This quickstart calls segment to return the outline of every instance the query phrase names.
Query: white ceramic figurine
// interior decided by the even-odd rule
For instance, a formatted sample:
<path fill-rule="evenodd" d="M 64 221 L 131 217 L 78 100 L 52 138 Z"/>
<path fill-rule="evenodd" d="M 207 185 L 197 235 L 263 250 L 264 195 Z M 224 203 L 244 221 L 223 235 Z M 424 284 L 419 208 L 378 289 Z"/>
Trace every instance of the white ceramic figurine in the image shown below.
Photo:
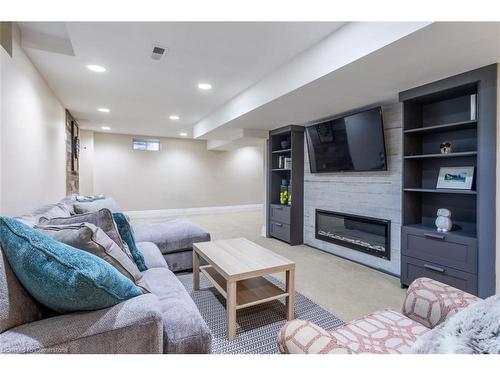
<path fill-rule="evenodd" d="M 442 232 L 447 232 L 451 230 L 452 228 L 451 213 L 448 209 L 444 208 L 441 208 L 437 210 L 437 218 L 435 222 L 437 229 L 437 231 Z"/>

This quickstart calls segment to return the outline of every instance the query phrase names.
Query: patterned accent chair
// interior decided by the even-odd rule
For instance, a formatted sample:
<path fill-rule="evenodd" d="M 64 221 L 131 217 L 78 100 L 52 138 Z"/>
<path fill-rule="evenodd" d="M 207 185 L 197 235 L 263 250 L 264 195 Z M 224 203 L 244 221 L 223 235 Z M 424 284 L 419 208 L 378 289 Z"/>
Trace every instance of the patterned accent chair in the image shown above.
<path fill-rule="evenodd" d="M 310 322 L 301 320 L 294 320 L 287 323 L 278 334 L 278 346 L 281 354 L 349 354 L 353 353 L 394 354 L 403 354 L 408 352 L 417 338 L 446 320 L 459 311 L 481 299 L 472 295 L 437 281 L 427 278 L 419 278 L 414 281 L 407 290 L 401 313 L 390 310 L 377 311 L 363 318 L 350 322 L 331 331 L 327 331 Z"/>

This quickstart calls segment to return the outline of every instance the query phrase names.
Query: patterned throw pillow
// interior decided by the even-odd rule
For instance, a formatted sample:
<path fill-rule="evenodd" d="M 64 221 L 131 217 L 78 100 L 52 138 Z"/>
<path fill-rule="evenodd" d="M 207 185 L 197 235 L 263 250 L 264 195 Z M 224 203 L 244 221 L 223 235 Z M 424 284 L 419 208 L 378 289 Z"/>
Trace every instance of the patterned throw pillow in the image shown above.
<path fill-rule="evenodd" d="M 12 218 L 0 217 L 0 243 L 12 269 L 21 283 L 31 295 L 36 300 L 53 310 L 62 313 L 108 308 L 121 302 L 142 294 L 140 289 L 131 281 L 106 262 L 95 255 L 79 250 L 57 241 L 26 225 Z"/>
<path fill-rule="evenodd" d="M 148 288 L 142 274 L 136 265 L 119 247 L 114 241 L 109 238 L 103 230 L 90 223 L 79 223 L 75 224 L 46 226 L 40 224 L 34 228 L 58 241 L 66 244 L 81 250 L 86 251 L 99 257 L 107 262 L 115 268 L 122 274 L 132 281 L 144 291 L 149 292 Z"/>
<path fill-rule="evenodd" d="M 90 223 L 102 229 L 132 260 L 133 258 L 127 245 L 122 239 L 119 232 L 112 215 L 111 211 L 107 209 L 101 209 L 99 211 L 75 215 L 68 217 L 55 217 L 50 219 L 46 218 L 41 218 L 38 224 L 47 225 L 66 225 L 80 223 Z"/>
<path fill-rule="evenodd" d="M 113 213 L 113 218 L 117 225 L 119 233 L 121 237 L 126 243 L 129 249 L 133 259 L 140 271 L 146 271 L 147 269 L 144 258 L 142 254 L 138 248 L 137 248 L 132 228 L 129 223 L 127 217 L 122 213 Z"/>

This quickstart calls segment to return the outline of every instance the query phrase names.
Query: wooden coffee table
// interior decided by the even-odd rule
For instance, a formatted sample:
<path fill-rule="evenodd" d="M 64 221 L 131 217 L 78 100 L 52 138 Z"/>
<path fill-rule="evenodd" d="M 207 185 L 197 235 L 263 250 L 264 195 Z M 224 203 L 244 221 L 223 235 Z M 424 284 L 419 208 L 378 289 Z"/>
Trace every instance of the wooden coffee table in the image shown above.
<path fill-rule="evenodd" d="M 233 340 L 236 335 L 236 310 L 286 297 L 286 318 L 291 321 L 294 317 L 295 291 L 295 263 L 277 254 L 244 238 L 236 238 L 234 239 L 197 243 L 193 244 L 193 286 L 194 290 L 199 290 L 199 272 L 204 273 L 218 291 L 223 295 L 226 300 L 228 340 Z M 267 280 L 262 276 L 286 271 L 286 289 L 283 290 Z M 200 267 L 200 257 L 206 260 L 210 265 Z"/>

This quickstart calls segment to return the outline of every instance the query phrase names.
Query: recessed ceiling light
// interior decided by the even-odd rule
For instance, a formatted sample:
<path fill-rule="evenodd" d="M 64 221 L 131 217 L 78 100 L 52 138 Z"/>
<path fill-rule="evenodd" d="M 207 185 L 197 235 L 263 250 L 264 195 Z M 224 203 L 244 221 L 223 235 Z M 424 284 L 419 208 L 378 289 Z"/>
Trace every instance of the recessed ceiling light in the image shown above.
<path fill-rule="evenodd" d="M 188 135 L 187 133 L 183 132 L 179 134 L 179 135 L 184 137 Z"/>
<path fill-rule="evenodd" d="M 108 126 L 101 126 L 101 129 L 104 130 L 108 131 L 112 129 Z"/>
<path fill-rule="evenodd" d="M 168 117 L 172 120 L 178 120 L 181 118 L 177 115 L 171 115 Z"/>
<path fill-rule="evenodd" d="M 95 72 L 102 73 L 106 71 L 106 68 L 102 66 L 98 65 L 96 65 L 90 64 L 92 65 L 87 65 L 87 68 L 92 71 Z"/>
<path fill-rule="evenodd" d="M 208 90 L 212 89 L 212 85 L 208 83 L 199 83 L 198 86 L 199 89 L 204 90 Z"/>
<path fill-rule="evenodd" d="M 104 113 L 108 113 L 111 111 L 107 108 L 98 108 L 97 110 L 100 112 Z"/>

